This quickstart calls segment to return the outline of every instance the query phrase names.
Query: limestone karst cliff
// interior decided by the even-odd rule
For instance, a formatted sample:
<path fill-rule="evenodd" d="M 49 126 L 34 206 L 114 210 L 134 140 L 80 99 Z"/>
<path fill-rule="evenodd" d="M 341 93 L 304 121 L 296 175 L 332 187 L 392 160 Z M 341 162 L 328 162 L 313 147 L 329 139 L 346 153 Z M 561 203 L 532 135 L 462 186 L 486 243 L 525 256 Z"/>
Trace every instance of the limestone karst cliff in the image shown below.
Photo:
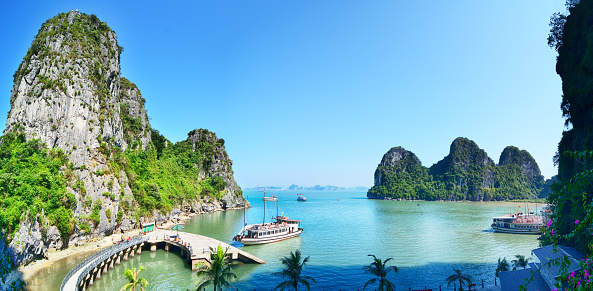
<path fill-rule="evenodd" d="M 59 248 L 85 241 L 91 237 L 106 235 L 120 229 L 127 230 L 146 220 L 161 222 L 177 215 L 182 211 L 203 212 L 245 206 L 242 194 L 233 177 L 232 163 L 225 150 L 224 141 L 211 132 L 202 129 L 191 131 L 186 141 L 172 143 L 151 126 L 144 106 L 146 101 L 135 84 L 121 76 L 120 59 L 122 47 L 118 45 L 116 33 L 94 15 L 88 15 L 75 10 L 49 19 L 43 24 L 14 75 L 14 84 L 10 99 L 11 108 L 7 116 L 5 135 L 0 142 L 2 153 L 8 155 L 21 154 L 25 158 L 48 164 L 49 183 L 35 174 L 27 180 L 36 183 L 37 190 L 47 194 L 46 198 L 31 196 L 25 202 L 21 191 L 6 191 L 3 199 L 19 203 L 0 203 L 0 221 L 9 239 L 13 260 L 17 264 L 24 264 L 38 257 L 43 257 L 48 248 Z M 13 169 L 4 169 L 0 164 L 0 173 L 21 174 Z M 34 147 L 34 153 L 18 151 L 24 147 Z M 191 164 L 184 163 L 190 155 L 193 159 Z M 39 139 L 39 144 L 28 144 Z"/>
<path fill-rule="evenodd" d="M 454 140 L 451 145 L 449 154 L 440 161 L 428 168 L 422 166 L 419 159 L 412 153 L 400 147 L 393 148 L 385 154 L 375 173 L 375 185 L 367 192 L 367 197 L 372 198 L 418 199 L 423 200 L 465 200 L 480 201 L 537 198 L 544 187 L 544 181 L 537 164 L 528 152 L 511 146 L 505 148 L 497 165 L 490 159 L 485 151 L 479 148 L 477 144 L 469 139 L 460 137 Z"/>

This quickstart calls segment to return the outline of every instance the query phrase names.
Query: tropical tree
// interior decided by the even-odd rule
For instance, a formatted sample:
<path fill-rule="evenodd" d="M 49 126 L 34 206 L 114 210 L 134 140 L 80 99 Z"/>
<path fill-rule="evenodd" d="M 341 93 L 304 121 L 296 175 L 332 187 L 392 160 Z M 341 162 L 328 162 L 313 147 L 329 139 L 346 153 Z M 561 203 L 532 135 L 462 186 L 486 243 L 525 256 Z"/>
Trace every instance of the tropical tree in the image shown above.
<path fill-rule="evenodd" d="M 288 278 L 288 280 L 283 282 L 276 286 L 274 290 L 283 290 L 286 288 L 292 288 L 296 291 L 300 284 L 304 285 L 310 291 L 310 285 L 309 281 L 316 283 L 315 279 L 309 276 L 302 276 L 301 274 L 303 268 L 309 260 L 310 256 L 306 257 L 301 262 L 302 256 L 300 250 L 297 250 L 293 252 L 291 251 L 289 256 L 281 258 L 280 260 L 284 267 L 284 269 L 279 273 L 277 275 Z"/>
<path fill-rule="evenodd" d="M 134 266 L 133 270 L 129 269 L 125 269 L 124 276 L 128 279 L 129 283 L 123 286 L 120 290 L 120 291 L 124 291 L 128 290 L 135 291 L 138 289 L 140 291 L 145 291 L 144 287 L 145 287 L 149 284 L 147 280 L 143 278 L 139 278 L 138 276 L 141 271 L 145 270 L 145 266 L 139 266 L 141 267 L 137 270 Z"/>
<path fill-rule="evenodd" d="M 516 255 L 515 257 L 518 259 L 512 260 L 513 268 L 513 270 L 515 270 L 520 267 L 524 267 L 522 268 L 525 269 L 529 262 L 530 258 L 525 258 L 525 256 L 521 255 Z"/>
<path fill-rule="evenodd" d="M 387 262 L 394 258 L 389 258 L 383 261 L 375 256 L 370 254 L 367 256 L 372 256 L 374 259 L 372 263 L 368 266 L 363 267 L 366 272 L 378 277 L 371 279 L 365 283 L 363 289 L 364 291 L 369 284 L 373 284 L 379 281 L 379 286 L 377 290 L 386 291 L 390 291 L 395 289 L 395 285 L 385 278 L 390 271 L 397 272 L 399 267 L 393 266 L 386 267 Z"/>
<path fill-rule="evenodd" d="M 509 271 L 510 266 L 511 265 L 507 262 L 506 257 L 501 260 L 499 257 L 496 271 L 496 277 L 498 277 L 500 272 Z"/>
<path fill-rule="evenodd" d="M 227 255 L 229 247 L 227 247 L 224 251 L 219 244 L 216 250 L 210 247 L 210 264 L 198 264 L 199 268 L 197 275 L 199 279 L 195 284 L 198 285 L 196 290 L 203 290 L 212 284 L 214 291 L 223 290 L 223 288 L 233 287 L 230 282 L 238 277 L 232 271 L 232 269 L 236 268 L 236 264 L 230 261 Z"/>
<path fill-rule="evenodd" d="M 447 286 L 458 281 L 459 283 L 459 290 L 462 291 L 463 289 L 463 282 L 466 282 L 469 286 L 471 283 L 471 279 L 469 275 L 463 275 L 459 269 L 453 269 L 455 273 L 447 277 L 446 279 L 448 283 Z"/>

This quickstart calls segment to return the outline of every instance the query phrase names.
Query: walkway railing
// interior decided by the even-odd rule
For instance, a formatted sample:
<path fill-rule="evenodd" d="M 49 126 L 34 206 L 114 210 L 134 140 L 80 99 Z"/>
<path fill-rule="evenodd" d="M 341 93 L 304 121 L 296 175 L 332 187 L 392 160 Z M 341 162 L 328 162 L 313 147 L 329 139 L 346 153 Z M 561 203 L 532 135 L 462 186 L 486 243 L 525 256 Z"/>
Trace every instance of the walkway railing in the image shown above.
<path fill-rule="evenodd" d="M 81 274 L 78 276 L 76 286 L 78 287 L 85 276 L 94 268 L 100 263 L 106 260 L 106 259 L 119 252 L 130 247 L 147 241 L 149 238 L 143 236 L 139 237 L 136 237 L 122 243 L 108 247 L 94 254 L 79 264 L 68 273 L 64 279 L 59 290 L 63 290 L 65 285 L 75 273 L 84 268 Z M 95 261 L 99 263 L 91 263 Z"/>

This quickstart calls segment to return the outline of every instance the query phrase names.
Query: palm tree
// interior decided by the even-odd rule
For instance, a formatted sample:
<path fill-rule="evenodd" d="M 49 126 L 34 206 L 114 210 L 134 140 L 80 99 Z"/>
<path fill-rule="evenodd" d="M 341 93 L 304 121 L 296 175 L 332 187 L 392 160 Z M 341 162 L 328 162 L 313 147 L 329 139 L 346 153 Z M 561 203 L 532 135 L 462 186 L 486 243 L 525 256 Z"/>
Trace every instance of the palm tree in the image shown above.
<path fill-rule="evenodd" d="M 462 285 L 464 281 L 467 282 L 468 285 L 471 284 L 471 279 L 469 275 L 463 275 L 459 269 L 453 269 L 455 273 L 447 277 L 446 279 L 448 283 L 447 286 L 458 281 L 459 283 L 459 290 L 461 291 L 463 290 Z"/>
<path fill-rule="evenodd" d="M 378 279 L 379 284 L 379 288 L 376 290 L 386 291 L 390 291 L 395 289 L 395 285 L 393 283 L 386 279 L 387 274 L 392 270 L 397 273 L 398 269 L 396 266 L 392 266 L 386 267 L 387 262 L 394 258 L 389 258 L 384 261 L 380 259 L 373 255 L 367 255 L 373 257 L 374 261 L 368 266 L 363 267 L 367 273 L 374 275 L 379 278 L 372 278 L 364 284 L 363 290 L 365 290 L 368 285 L 376 283 Z"/>
<path fill-rule="evenodd" d="M 230 281 L 235 279 L 238 277 L 230 270 L 236 268 L 236 264 L 231 262 L 227 257 L 228 247 L 224 250 L 219 244 L 216 250 L 210 247 L 210 255 L 211 261 L 209 266 L 205 264 L 201 264 L 197 274 L 200 279 L 196 283 L 198 285 L 196 290 L 204 290 L 207 286 L 212 285 L 214 291 L 223 290 L 221 289 L 231 287 Z"/>
<path fill-rule="evenodd" d="M 524 270 L 528 264 L 530 258 L 525 258 L 525 256 L 521 255 L 516 255 L 515 257 L 518 259 L 512 260 L 513 266 L 513 270 L 515 270 L 520 267 L 523 267 Z"/>
<path fill-rule="evenodd" d="M 310 285 L 309 281 L 316 283 L 315 279 L 309 276 L 302 276 L 301 273 L 303 268 L 308 261 L 310 256 L 306 257 L 301 261 L 301 253 L 299 249 L 294 252 L 290 251 L 290 256 L 282 258 L 280 261 L 284 265 L 284 269 L 279 273 L 277 275 L 288 278 L 288 280 L 277 285 L 274 290 L 278 289 L 283 290 L 286 288 L 294 288 L 295 291 L 297 290 L 298 285 L 302 284 L 310 291 Z"/>
<path fill-rule="evenodd" d="M 510 267 L 509 263 L 507 262 L 506 257 L 501 260 L 499 257 L 498 262 L 496 270 L 496 277 L 498 277 L 500 272 L 508 271 Z"/>
<path fill-rule="evenodd" d="M 133 270 L 129 269 L 125 269 L 124 276 L 128 279 L 129 283 L 123 286 L 120 290 L 121 291 L 130 290 L 134 291 L 138 288 L 139 291 L 145 291 L 144 287 L 145 287 L 149 284 L 147 280 L 143 278 L 139 278 L 138 276 L 141 271 L 145 270 L 145 266 L 139 266 L 141 267 L 137 270 L 134 266 Z"/>

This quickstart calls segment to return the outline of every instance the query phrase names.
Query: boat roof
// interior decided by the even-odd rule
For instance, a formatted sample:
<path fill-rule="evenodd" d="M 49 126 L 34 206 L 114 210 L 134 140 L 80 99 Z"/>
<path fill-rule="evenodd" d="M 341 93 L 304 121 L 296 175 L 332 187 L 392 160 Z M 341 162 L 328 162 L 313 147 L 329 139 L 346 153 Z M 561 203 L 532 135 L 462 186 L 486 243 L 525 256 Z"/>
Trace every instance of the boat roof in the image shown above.
<path fill-rule="evenodd" d="M 299 222 L 303 222 L 299 220 L 290 219 L 288 218 L 290 217 L 278 216 L 277 215 L 276 220 L 286 221 Z"/>

